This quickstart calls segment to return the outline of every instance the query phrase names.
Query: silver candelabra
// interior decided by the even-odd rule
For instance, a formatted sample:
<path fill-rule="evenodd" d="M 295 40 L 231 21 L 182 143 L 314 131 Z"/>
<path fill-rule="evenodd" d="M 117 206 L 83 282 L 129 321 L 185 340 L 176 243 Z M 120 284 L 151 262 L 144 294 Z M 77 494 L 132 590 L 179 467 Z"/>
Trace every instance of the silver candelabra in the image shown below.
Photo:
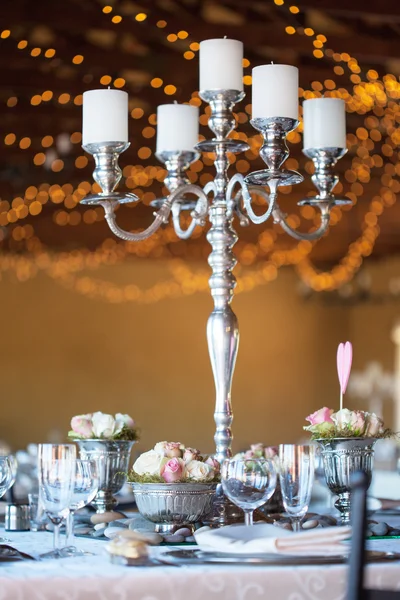
<path fill-rule="evenodd" d="M 310 204 L 320 209 L 321 225 L 312 232 L 302 233 L 292 228 L 287 221 L 287 216 L 278 205 L 278 188 L 303 182 L 302 174 L 281 168 L 289 154 L 286 142 L 286 135 L 296 128 L 300 122 L 289 118 L 257 118 L 251 121 L 252 126 L 262 134 L 264 142 L 259 152 L 268 169 L 251 173 L 246 177 L 236 173 L 231 179 L 228 175 L 228 154 L 243 152 L 250 148 L 247 143 L 228 137 L 235 127 L 233 107 L 246 96 L 241 90 L 201 90 L 200 97 L 210 105 L 211 113 L 208 124 L 215 137 L 199 143 L 192 152 L 164 152 L 157 154 L 157 158 L 164 163 L 168 173 L 165 183 L 170 193 L 167 197 L 152 203 L 158 208 L 151 226 L 138 233 L 126 232 L 117 225 L 114 210 L 116 205 L 139 200 L 134 194 L 120 194 L 115 191 L 122 174 L 118 164 L 118 157 L 130 144 L 121 142 L 92 143 L 82 147 L 95 157 L 94 179 L 103 191 L 85 198 L 81 203 L 103 206 L 107 222 L 112 232 L 123 240 L 138 242 L 149 237 L 171 218 L 177 236 L 182 239 L 189 239 L 196 226 L 204 226 L 208 217 L 211 224 L 207 237 L 212 249 L 208 259 L 212 272 L 209 282 L 214 308 L 207 322 L 207 340 L 216 389 L 215 419 L 216 429 L 214 438 L 216 446 L 215 458 L 221 462 L 231 456 L 232 422 L 231 386 L 239 344 L 239 331 L 237 317 L 230 307 L 236 282 L 233 272 L 236 262 L 232 249 L 238 238 L 232 219 L 237 216 L 241 226 L 249 225 L 249 220 L 259 225 L 271 217 L 292 237 L 299 240 L 317 240 L 328 230 L 330 210 L 334 205 L 351 202 L 336 199 L 332 191 L 338 180 L 333 171 L 336 162 L 347 150 L 342 148 L 314 148 L 305 150 L 305 154 L 313 160 L 316 169 L 312 179 L 318 191 L 316 197 L 303 199 L 299 204 Z M 202 188 L 189 182 L 184 172 L 198 156 L 198 152 L 214 152 L 216 177 Z M 216 504 L 215 521 L 227 522 L 226 506 L 220 489 Z M 265 200 L 265 212 L 258 216 L 252 209 L 252 196 L 255 192 Z M 191 210 L 191 221 L 186 229 L 181 228 L 180 213 Z"/>

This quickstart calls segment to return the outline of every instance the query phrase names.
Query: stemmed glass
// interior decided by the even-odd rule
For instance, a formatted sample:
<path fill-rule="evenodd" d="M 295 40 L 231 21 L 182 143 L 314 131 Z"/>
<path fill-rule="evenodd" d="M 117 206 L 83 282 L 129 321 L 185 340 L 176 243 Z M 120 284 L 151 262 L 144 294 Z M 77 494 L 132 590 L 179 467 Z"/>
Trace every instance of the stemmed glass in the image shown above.
<path fill-rule="evenodd" d="M 75 511 L 81 509 L 92 501 L 96 495 L 98 490 L 99 482 L 98 470 L 96 461 L 92 460 L 85 460 L 77 459 L 76 463 L 72 497 L 69 507 L 69 512 L 66 518 L 66 546 L 62 552 L 68 556 L 85 555 L 89 553 L 78 550 L 74 544 L 75 539 L 74 532 L 74 517 Z"/>
<path fill-rule="evenodd" d="M 242 458 L 226 460 L 223 464 L 221 471 L 221 477 L 222 487 L 225 494 L 232 502 L 244 511 L 245 517 L 245 524 L 249 526 L 253 525 L 253 513 L 255 509 L 263 505 L 272 495 L 276 486 L 276 473 L 274 465 L 272 461 L 268 459 L 249 459 Z"/>
<path fill-rule="evenodd" d="M 283 444 L 279 446 L 280 478 L 280 483 L 284 508 L 291 520 L 293 531 L 301 531 L 301 522 L 308 510 L 310 501 L 314 475 L 314 446 Z"/>
<path fill-rule="evenodd" d="M 13 483 L 13 472 L 11 464 L 10 457 L 8 456 L 0 456 L 0 499 L 6 493 Z M 0 537 L 0 542 L 8 542 L 9 540 L 5 538 Z"/>
<path fill-rule="evenodd" d="M 63 519 L 67 517 L 72 496 L 75 473 L 76 447 L 72 444 L 40 444 L 38 454 L 39 484 L 42 504 L 54 527 L 54 536 L 53 538 L 54 550 L 41 556 L 48 558 L 58 558 L 62 556 L 59 539 L 60 535 L 60 527 Z"/>

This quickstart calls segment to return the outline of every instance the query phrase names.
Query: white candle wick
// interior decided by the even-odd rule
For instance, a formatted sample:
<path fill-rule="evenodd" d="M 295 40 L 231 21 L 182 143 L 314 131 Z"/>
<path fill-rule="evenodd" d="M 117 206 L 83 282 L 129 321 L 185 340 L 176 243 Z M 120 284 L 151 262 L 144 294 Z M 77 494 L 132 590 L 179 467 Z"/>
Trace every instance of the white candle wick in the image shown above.
<path fill-rule="evenodd" d="M 227 36 L 225 34 L 224 39 L 227 39 Z"/>
<path fill-rule="evenodd" d="M 271 61 L 271 65 L 275 64 L 273 63 L 275 62 Z"/>

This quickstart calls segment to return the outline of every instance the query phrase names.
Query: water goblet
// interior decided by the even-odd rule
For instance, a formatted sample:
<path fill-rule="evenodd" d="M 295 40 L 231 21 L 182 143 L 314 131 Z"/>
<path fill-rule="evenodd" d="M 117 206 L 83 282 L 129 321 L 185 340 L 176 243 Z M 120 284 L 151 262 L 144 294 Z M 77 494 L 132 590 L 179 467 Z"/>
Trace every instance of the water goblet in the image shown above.
<path fill-rule="evenodd" d="M 66 546 L 62 551 L 65 556 L 72 556 L 87 555 L 89 553 L 78 550 L 75 546 L 74 542 L 75 538 L 74 533 L 74 515 L 76 511 L 91 503 L 97 494 L 99 483 L 98 469 L 96 461 L 92 460 L 86 460 L 76 459 L 75 476 L 73 484 L 73 489 L 71 502 L 69 506 L 69 512 L 66 518 Z"/>
<path fill-rule="evenodd" d="M 75 473 L 76 447 L 71 444 L 41 444 L 39 448 L 38 458 L 39 480 L 40 493 L 43 506 L 54 527 L 54 532 L 53 543 L 54 547 L 53 551 L 42 555 L 42 558 L 59 558 L 63 556 L 60 547 L 60 527 L 63 520 L 68 514 L 72 496 Z"/>
<path fill-rule="evenodd" d="M 273 462 L 268 459 L 247 459 L 243 458 L 237 459 L 227 459 L 222 465 L 221 474 L 222 487 L 225 494 L 233 503 L 244 511 L 245 519 L 245 524 L 249 526 L 253 525 L 253 513 L 255 509 L 265 504 L 272 495 L 276 486 L 276 471 Z"/>
<path fill-rule="evenodd" d="M 13 472 L 11 462 L 9 456 L 0 456 L 0 499 L 6 493 L 13 483 Z M 0 542 L 7 542 L 10 541 L 6 538 L 0 537 Z"/>
<path fill-rule="evenodd" d="M 301 523 L 308 510 L 311 496 L 314 474 L 314 447 L 305 445 L 281 444 L 279 447 L 279 461 L 280 465 L 279 470 L 280 483 L 284 508 L 291 520 L 293 531 L 301 531 Z"/>

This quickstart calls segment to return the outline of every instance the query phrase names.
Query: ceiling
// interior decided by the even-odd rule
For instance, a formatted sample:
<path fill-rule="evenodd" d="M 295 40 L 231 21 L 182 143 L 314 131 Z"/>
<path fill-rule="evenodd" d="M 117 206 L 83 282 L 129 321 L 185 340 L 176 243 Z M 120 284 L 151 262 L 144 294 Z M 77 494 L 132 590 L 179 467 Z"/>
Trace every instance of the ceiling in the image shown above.
<path fill-rule="evenodd" d="M 209 38 L 226 36 L 244 41 L 247 98 L 237 107 L 239 135 L 248 139 L 253 147 L 231 167 L 244 173 L 263 167 L 257 153 L 260 141 L 249 121 L 251 94 L 251 67 L 271 61 L 296 65 L 300 71 L 300 98 L 332 94 L 346 99 L 349 153 L 336 165 L 340 178 L 339 193 L 353 199 L 351 210 L 334 210 L 330 234 L 313 246 L 291 256 L 288 252 L 299 247 L 271 224 L 241 230 L 237 250 L 240 262 L 247 266 L 272 259 L 275 265 L 295 263 L 304 280 L 316 281 L 316 267 L 322 269 L 344 266 L 333 287 L 353 275 L 366 256 L 380 257 L 400 251 L 400 202 L 396 202 L 400 186 L 400 3 L 396 0 L 382 0 L 377 4 L 360 0 L 245 0 L 150 0 L 138 2 L 127 0 L 63 0 L 2 0 L 0 7 L 0 229 L 2 256 L 104 249 L 116 248 L 101 212 L 78 205 L 92 182 L 93 163 L 80 148 L 82 91 L 109 85 L 129 91 L 131 148 L 119 160 L 125 175 L 122 185 L 143 197 L 143 204 L 120 208 L 118 215 L 121 226 L 131 230 L 149 225 L 153 215 L 148 202 L 162 194 L 162 167 L 154 155 L 156 105 L 172 101 L 197 103 L 203 116 L 205 107 L 198 98 L 198 41 Z M 210 251 L 203 235 L 187 242 L 178 241 L 168 226 L 158 237 L 144 245 L 119 243 L 126 255 L 201 258 Z M 312 210 L 298 210 L 297 202 L 312 191 L 311 165 L 301 153 L 301 134 L 291 135 L 289 166 L 307 174 L 306 181 L 282 196 L 281 206 L 304 231 L 313 226 L 316 217 Z M 206 157 L 192 167 L 189 178 L 203 185 L 213 171 L 212 159 Z M 201 135 L 211 136 L 202 115 Z M 327 280 L 320 280 L 322 290 Z"/>

